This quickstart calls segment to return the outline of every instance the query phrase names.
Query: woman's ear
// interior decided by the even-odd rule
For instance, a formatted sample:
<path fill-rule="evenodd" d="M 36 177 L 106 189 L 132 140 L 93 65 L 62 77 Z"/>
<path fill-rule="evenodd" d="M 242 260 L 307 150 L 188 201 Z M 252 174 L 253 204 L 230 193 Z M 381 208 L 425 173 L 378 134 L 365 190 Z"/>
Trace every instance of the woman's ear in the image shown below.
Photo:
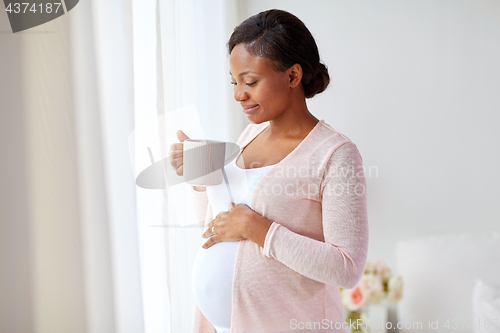
<path fill-rule="evenodd" d="M 303 76 L 302 67 L 297 63 L 293 65 L 288 69 L 289 83 L 291 88 L 294 88 L 300 84 Z"/>

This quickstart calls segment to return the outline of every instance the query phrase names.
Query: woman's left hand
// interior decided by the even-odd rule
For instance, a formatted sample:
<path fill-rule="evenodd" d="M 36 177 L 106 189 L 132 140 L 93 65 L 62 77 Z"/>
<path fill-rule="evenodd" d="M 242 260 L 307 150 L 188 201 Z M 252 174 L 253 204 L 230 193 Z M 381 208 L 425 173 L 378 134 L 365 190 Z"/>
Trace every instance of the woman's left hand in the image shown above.
<path fill-rule="evenodd" d="M 240 204 L 238 205 L 231 204 L 229 212 L 222 212 L 217 215 L 215 219 L 208 224 L 208 228 L 202 235 L 203 238 L 209 238 L 202 247 L 206 249 L 216 243 L 223 241 L 238 241 L 247 239 L 246 233 L 248 222 L 256 218 L 261 218 L 261 216 L 245 205 Z"/>

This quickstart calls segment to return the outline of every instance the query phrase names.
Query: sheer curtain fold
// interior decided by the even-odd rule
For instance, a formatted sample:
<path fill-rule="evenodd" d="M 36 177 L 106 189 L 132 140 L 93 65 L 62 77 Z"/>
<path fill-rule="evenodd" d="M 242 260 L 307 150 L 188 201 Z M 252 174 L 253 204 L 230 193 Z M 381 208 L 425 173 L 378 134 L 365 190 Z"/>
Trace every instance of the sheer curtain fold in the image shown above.
<path fill-rule="evenodd" d="M 99 112 L 97 121 L 100 125 L 103 174 L 103 183 L 106 208 L 107 229 L 109 237 L 107 246 L 110 258 L 111 289 L 104 292 L 112 294 L 113 319 L 116 332 L 144 332 L 137 225 L 135 204 L 136 198 L 134 174 L 130 165 L 128 138 L 134 126 L 133 84 L 132 41 L 132 0 L 93 0 L 89 3 L 91 22 L 87 26 L 88 34 L 92 34 L 95 63 L 95 83 L 98 93 L 96 100 Z M 102 314 L 95 311 L 94 306 L 98 307 L 100 299 L 94 298 L 94 304 L 89 303 L 87 309 L 98 318 L 103 318 Z M 87 235 L 93 238 L 87 240 L 89 246 L 95 245 L 96 235 Z M 87 223 L 95 225 L 95 221 L 89 219 Z M 103 260 L 93 256 L 96 261 Z M 89 263 L 92 255 L 88 254 Z M 87 53 L 91 59 L 91 54 Z"/>
<path fill-rule="evenodd" d="M 130 163 L 127 139 L 133 128 L 134 107 L 133 100 L 131 0 L 120 1 L 110 0 L 93 1 L 81 2 L 76 9 L 78 13 L 72 20 L 73 77 L 75 106 L 75 129 L 79 168 L 79 185 L 82 226 L 83 265 L 85 280 L 85 300 L 88 332 L 144 332 L 141 291 L 138 240 L 135 204 L 135 181 Z"/>
<path fill-rule="evenodd" d="M 237 19 L 237 10 L 236 1 L 168 0 L 156 0 L 157 36 L 157 89 L 158 135 L 161 159 L 167 157 L 169 146 L 176 141 L 175 133 L 179 128 L 192 138 L 202 138 L 234 142 L 245 125 L 245 120 L 232 100 L 232 87 L 230 83 L 228 59 L 226 44 Z M 170 183 L 164 191 L 163 210 L 162 218 L 164 246 L 164 262 L 166 274 L 167 299 L 165 312 L 168 317 L 165 332 L 190 332 L 194 310 L 194 302 L 191 285 L 192 265 L 197 252 L 203 242 L 201 236 L 207 201 L 205 193 L 195 193 L 187 184 L 174 185 Z"/>

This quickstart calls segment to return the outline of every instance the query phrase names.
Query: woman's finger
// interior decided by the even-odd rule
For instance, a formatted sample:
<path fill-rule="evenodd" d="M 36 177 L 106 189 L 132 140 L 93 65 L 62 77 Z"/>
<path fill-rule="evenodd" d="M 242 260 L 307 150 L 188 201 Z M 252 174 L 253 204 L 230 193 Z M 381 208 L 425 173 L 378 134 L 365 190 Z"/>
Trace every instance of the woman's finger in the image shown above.
<path fill-rule="evenodd" d="M 187 139 L 189 139 L 189 137 L 184 133 L 180 130 L 178 130 L 176 134 L 179 141 L 182 142 Z"/>
<path fill-rule="evenodd" d="M 175 169 L 179 168 L 182 164 L 183 166 L 183 159 L 181 158 L 175 158 L 170 161 L 170 163 L 174 168 Z"/>
<path fill-rule="evenodd" d="M 179 176 L 183 176 L 183 165 L 180 165 L 179 167 L 175 169 L 176 174 Z"/>
<path fill-rule="evenodd" d="M 208 226 L 207 230 L 202 234 L 202 238 L 207 238 L 213 235 L 217 234 L 216 226 L 213 221 L 211 221 Z"/>
<path fill-rule="evenodd" d="M 175 154 L 175 157 L 179 156 L 179 154 L 183 155 L 183 151 L 182 146 L 180 149 L 176 148 L 174 148 L 174 145 L 172 145 L 169 150 L 168 155 L 171 159 Z"/>
<path fill-rule="evenodd" d="M 220 211 L 222 212 L 218 213 L 216 217 L 215 218 L 215 219 L 222 218 L 229 213 L 226 211 Z"/>
<path fill-rule="evenodd" d="M 211 246 L 220 241 L 218 235 L 216 235 L 211 237 L 201 246 L 205 249 L 209 248 Z"/>
<path fill-rule="evenodd" d="M 183 151 L 183 143 L 175 143 L 170 146 L 170 151 L 176 150 L 181 151 Z"/>
<path fill-rule="evenodd" d="M 182 160 L 183 156 L 183 151 L 181 150 L 172 150 L 169 154 L 170 158 L 173 159 L 181 158 Z"/>
<path fill-rule="evenodd" d="M 181 175 L 182 175 L 182 170 L 180 170 L 181 173 L 179 174 L 179 170 L 178 172 L 177 170 L 183 163 L 183 155 L 182 144 L 174 144 L 175 145 L 171 145 L 170 150 L 168 155 L 169 157 L 170 163 L 175 170 L 176 168 L 176 174 Z M 178 150 L 179 146 L 176 145 L 180 145 L 180 148 Z"/>

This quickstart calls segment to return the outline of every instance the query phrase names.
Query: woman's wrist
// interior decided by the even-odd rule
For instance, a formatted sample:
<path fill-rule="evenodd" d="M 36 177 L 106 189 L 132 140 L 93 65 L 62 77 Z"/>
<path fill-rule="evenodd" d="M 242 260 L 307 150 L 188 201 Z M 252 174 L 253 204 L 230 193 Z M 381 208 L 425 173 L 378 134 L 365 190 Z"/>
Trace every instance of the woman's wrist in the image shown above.
<path fill-rule="evenodd" d="M 256 218 L 250 219 L 246 224 L 246 229 L 245 234 L 246 238 L 256 243 L 262 248 L 264 247 L 265 240 L 267 233 L 269 229 L 272 224 L 272 222 L 261 216 L 255 213 Z"/>

